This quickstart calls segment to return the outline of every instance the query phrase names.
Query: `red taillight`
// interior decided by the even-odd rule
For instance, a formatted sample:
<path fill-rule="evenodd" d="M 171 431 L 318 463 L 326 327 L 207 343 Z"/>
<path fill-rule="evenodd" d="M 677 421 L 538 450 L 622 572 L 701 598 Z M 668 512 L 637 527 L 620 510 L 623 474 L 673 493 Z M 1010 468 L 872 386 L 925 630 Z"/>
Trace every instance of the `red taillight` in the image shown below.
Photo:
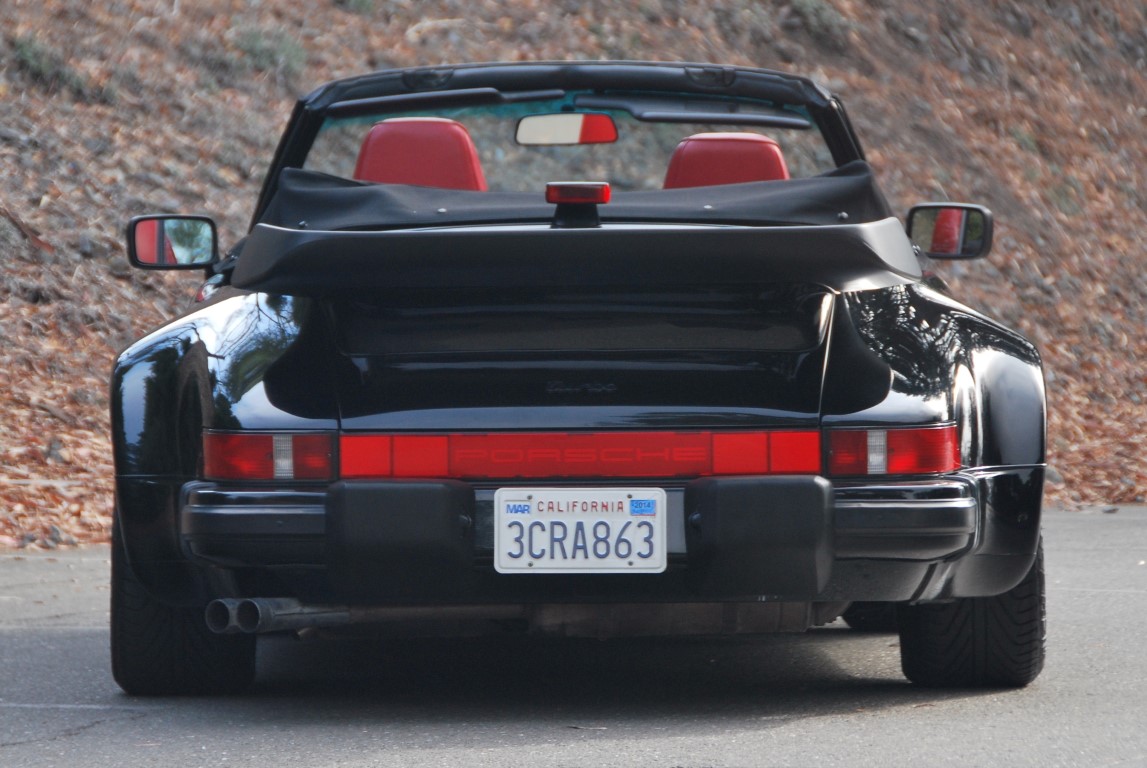
<path fill-rule="evenodd" d="M 333 474 L 333 440 L 330 434 L 297 434 L 291 435 L 293 459 L 291 463 L 293 467 L 293 480 L 324 480 L 331 479 Z"/>
<path fill-rule="evenodd" d="M 206 433 L 203 438 L 204 444 L 204 476 L 209 479 L 274 479 L 274 463 L 273 436 L 269 434 L 246 434 Z"/>
<path fill-rule="evenodd" d="M 954 425 L 938 427 L 881 429 L 844 429 L 831 431 L 829 439 L 829 475 L 834 476 L 928 474 L 955 471 L 961 467 L 958 433 Z"/>
<path fill-rule="evenodd" d="M 333 475 L 333 437 L 326 433 L 251 433 L 205 432 L 203 436 L 204 462 L 204 478 L 218 480 L 330 480 Z"/>
<path fill-rule="evenodd" d="M 821 470 L 820 437 L 817 431 L 796 431 L 715 433 L 701 432 L 505 433 L 464 433 L 444 435 L 390 435 L 348 434 L 340 437 L 341 478 L 429 477 L 471 479 L 610 478 L 659 478 L 754 474 L 818 474 Z"/>
<path fill-rule="evenodd" d="M 867 440 L 869 433 L 865 430 L 846 430 L 832 433 L 829 439 L 829 474 L 835 476 L 861 475 L 868 474 Z"/>

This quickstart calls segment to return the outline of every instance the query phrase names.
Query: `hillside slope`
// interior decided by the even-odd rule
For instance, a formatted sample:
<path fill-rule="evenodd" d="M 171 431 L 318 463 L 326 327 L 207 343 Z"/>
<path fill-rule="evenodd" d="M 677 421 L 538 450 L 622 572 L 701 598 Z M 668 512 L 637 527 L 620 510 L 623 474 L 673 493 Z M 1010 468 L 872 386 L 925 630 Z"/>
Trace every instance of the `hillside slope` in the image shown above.
<path fill-rule="evenodd" d="M 0 433 L 0 546 L 105 539 L 112 511 L 106 380 L 115 351 L 188 301 L 196 278 L 132 273 L 121 250 L 121 228 L 130 214 L 160 211 L 205 212 L 220 221 L 226 244 L 243 233 L 263 170 L 295 96 L 328 79 L 385 67 L 479 60 L 597 58 L 707 61 L 762 66 L 811 74 L 842 95 L 895 207 L 936 199 L 983 202 L 998 214 L 997 246 L 991 260 L 942 268 L 957 295 L 1025 332 L 1039 344 L 1049 365 L 1051 500 L 1072 503 L 1144 501 L 1147 471 L 1138 453 L 1146 415 L 1147 289 L 1141 233 L 1147 231 L 1147 191 L 1140 174 L 1147 165 L 1147 10 L 1139 0 L 1064 3 L 949 0 L 938 11 L 908 0 L 712 0 L 701 5 L 677 0 L 643 0 L 630 4 L 573 0 L 495 2 L 380 0 L 261 1 L 85 0 L 5 0 L 0 7 Z"/>

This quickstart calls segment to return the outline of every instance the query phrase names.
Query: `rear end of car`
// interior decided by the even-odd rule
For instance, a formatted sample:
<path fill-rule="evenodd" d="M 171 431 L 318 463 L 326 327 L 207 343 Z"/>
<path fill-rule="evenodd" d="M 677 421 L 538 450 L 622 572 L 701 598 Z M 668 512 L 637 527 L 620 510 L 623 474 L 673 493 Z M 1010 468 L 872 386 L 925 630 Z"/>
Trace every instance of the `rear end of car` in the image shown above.
<path fill-rule="evenodd" d="M 205 428 L 203 477 L 183 487 L 179 525 L 184 549 L 201 564 L 273 575 L 215 605 L 213 627 L 230 632 L 255 626 L 239 620 L 241 610 L 280 617 L 257 624 L 261 630 L 295 627 L 317 606 L 342 606 L 359 617 L 404 616 L 403 608 L 455 622 L 459 607 L 476 620 L 514 615 L 531 631 L 608 636 L 622 606 L 645 605 L 625 632 L 654 634 L 805 629 L 836 617 L 849 601 L 900 601 L 945 589 L 946 579 L 929 580 L 935 564 L 971 552 L 982 526 L 976 480 L 963 472 L 959 433 L 947 397 L 896 411 L 886 404 L 889 370 L 852 371 L 856 388 L 876 376 L 869 428 L 860 420 L 825 422 L 824 411 L 856 406 L 832 401 L 830 349 L 843 358 L 852 317 L 835 291 L 811 281 L 772 282 L 776 268 L 807 261 L 805 247 L 828 235 L 806 230 L 787 254 L 772 232 L 734 228 L 603 227 L 590 234 L 525 227 L 420 233 L 454 241 L 441 262 L 418 239 L 392 232 L 342 237 L 314 232 L 276 243 L 274 258 L 309 282 L 306 253 L 333 269 L 360 250 L 394 257 L 376 286 L 364 275 L 353 290 L 314 300 L 301 336 L 313 337 L 317 358 L 283 356 L 262 377 L 263 395 L 280 408 L 294 409 L 280 389 L 305 379 L 332 392 L 339 419 L 333 431 Z M 630 267 L 649 272 L 642 285 L 618 276 L 612 251 L 630 252 Z M 862 225 L 833 244 L 846 264 L 849 238 L 885 225 Z M 772 264 L 737 255 L 748 247 L 773 252 Z M 528 270 L 547 251 L 552 259 L 543 276 Z M 245 256 L 261 275 L 258 238 Z M 468 262 L 483 262 L 483 272 L 468 278 L 460 271 Z M 405 247 L 420 256 L 416 266 L 402 267 Z M 803 270 L 832 278 L 832 270 L 819 263 Z M 292 616 L 284 597 L 299 601 Z"/>
<path fill-rule="evenodd" d="M 363 625 L 380 634 L 451 636 L 510 632 L 568 636 L 715 635 L 807 630 L 867 603 L 899 613 L 908 677 L 934 685 L 1027 684 L 1042 665 L 1042 580 L 1038 556 L 1043 404 L 1038 356 L 1025 340 L 922 286 L 918 250 L 889 211 L 838 101 L 808 81 L 763 71 L 662 65 L 564 63 L 382 73 L 326 86 L 300 102 L 271 168 L 251 230 L 227 260 L 219 260 L 213 224 L 201 217 L 143 217 L 129 226 L 129 255 L 138 267 L 209 270 L 198 308 L 124 351 L 112 379 L 118 509 L 113 567 L 113 662 L 120 685 L 134 694 L 238 691 L 254 676 L 254 638 L 261 633 Z M 951 257 L 972 258 L 991 246 L 991 213 L 974 206 L 931 206 L 915 237 L 951 244 Z M 986 613 L 1024 616 L 1019 630 L 967 619 Z"/>

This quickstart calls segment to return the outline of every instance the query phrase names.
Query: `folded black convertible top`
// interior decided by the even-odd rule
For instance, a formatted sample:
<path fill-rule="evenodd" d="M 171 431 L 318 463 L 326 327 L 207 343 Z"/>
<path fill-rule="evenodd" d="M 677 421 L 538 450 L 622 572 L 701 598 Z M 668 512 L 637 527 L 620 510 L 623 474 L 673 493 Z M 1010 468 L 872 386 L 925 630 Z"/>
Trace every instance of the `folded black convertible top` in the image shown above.
<path fill-rule="evenodd" d="M 900 284 L 920 278 L 919 264 L 898 220 L 892 217 L 878 222 L 829 226 L 773 227 L 621 225 L 582 229 L 553 229 L 545 225 L 456 227 L 370 231 L 334 231 L 257 225 L 249 236 L 231 277 L 234 287 L 276 294 L 317 297 L 389 291 L 460 289 L 496 291 L 548 287 L 576 287 L 594 290 L 622 286 L 668 287 L 733 286 L 772 283 L 805 283 L 846 291 L 864 290 Z"/>
<path fill-rule="evenodd" d="M 289 168 L 283 171 L 275 193 L 259 222 L 281 227 L 336 231 L 389 229 L 486 223 L 522 223 L 550 221 L 555 207 L 545 202 L 543 188 L 535 192 L 479 192 L 360 182 L 316 172 Z M 863 161 L 855 161 L 822 175 L 810 178 L 679 189 L 614 193 L 613 201 L 599 209 L 603 221 L 718 223 L 745 225 L 827 225 L 873 222 L 893 216 L 875 183 L 871 167 Z"/>

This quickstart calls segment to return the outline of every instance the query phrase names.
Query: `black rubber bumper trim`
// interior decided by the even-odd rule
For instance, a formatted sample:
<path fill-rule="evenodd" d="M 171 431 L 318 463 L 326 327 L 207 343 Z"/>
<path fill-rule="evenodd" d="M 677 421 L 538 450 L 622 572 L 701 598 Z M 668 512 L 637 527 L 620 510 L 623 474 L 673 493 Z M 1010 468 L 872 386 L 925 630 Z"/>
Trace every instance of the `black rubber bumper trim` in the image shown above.
<path fill-rule="evenodd" d="M 692 482 L 686 487 L 687 545 L 692 586 L 700 594 L 735 595 L 778 595 L 812 598 L 824 589 L 831 574 L 833 558 L 832 487 L 825 478 L 793 476 L 708 478 Z"/>
<path fill-rule="evenodd" d="M 285 491 L 281 489 L 225 490 L 206 483 L 192 483 L 183 488 L 183 502 L 179 517 L 181 539 L 186 550 L 194 557 L 217 563 L 241 565 L 259 565 L 318 564 L 324 561 L 327 489 Z"/>
<path fill-rule="evenodd" d="M 948 558 L 966 551 L 975 543 L 980 519 L 980 507 L 973 482 L 945 481 L 925 484 L 844 489 L 837 492 L 834 502 L 835 556 L 839 559 L 869 558 L 925 561 Z"/>
<path fill-rule="evenodd" d="M 181 532 L 186 537 L 242 536 L 255 537 L 280 536 L 292 537 L 305 536 L 324 537 L 326 525 L 326 511 L 324 506 L 300 506 L 271 504 L 266 506 L 237 507 L 223 506 L 214 507 L 186 506 L 181 513 Z"/>
<path fill-rule="evenodd" d="M 364 481 L 334 483 L 328 496 L 326 542 L 329 578 L 333 589 L 354 599 L 383 594 L 389 599 L 443 598 L 464 595 L 472 572 L 474 554 L 473 537 L 474 492 L 468 484 L 455 481 Z"/>

